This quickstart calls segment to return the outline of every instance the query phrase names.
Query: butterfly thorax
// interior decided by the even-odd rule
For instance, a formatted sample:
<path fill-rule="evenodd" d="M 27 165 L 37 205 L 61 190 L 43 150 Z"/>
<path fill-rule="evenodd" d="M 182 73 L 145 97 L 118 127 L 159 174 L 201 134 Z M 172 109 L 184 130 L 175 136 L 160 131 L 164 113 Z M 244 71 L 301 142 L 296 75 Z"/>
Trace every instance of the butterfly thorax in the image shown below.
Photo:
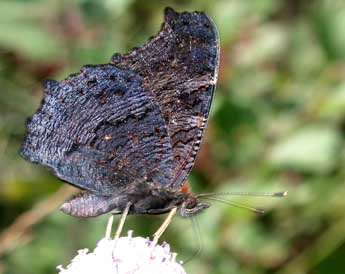
<path fill-rule="evenodd" d="M 169 190 L 165 188 L 150 188 L 146 187 L 137 189 L 131 193 L 132 192 L 127 192 L 121 203 L 118 208 L 124 209 L 129 201 L 132 205 L 130 209 L 129 213 L 136 214 L 161 214 L 169 212 L 172 208 L 177 207 L 179 214 L 183 217 L 188 217 L 193 216 L 199 213 L 204 209 L 209 207 L 209 205 L 204 203 L 200 202 L 196 196 L 192 194 L 187 183 L 177 190 Z"/>

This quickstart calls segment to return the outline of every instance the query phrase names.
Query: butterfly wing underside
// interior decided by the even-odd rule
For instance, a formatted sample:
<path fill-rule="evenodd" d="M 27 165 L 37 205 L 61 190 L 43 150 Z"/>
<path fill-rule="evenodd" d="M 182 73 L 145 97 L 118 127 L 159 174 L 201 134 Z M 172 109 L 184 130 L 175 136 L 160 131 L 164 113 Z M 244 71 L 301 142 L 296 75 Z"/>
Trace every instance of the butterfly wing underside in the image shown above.
<path fill-rule="evenodd" d="M 219 63 L 219 41 L 216 27 L 210 18 L 203 12 L 188 12 L 178 13 L 168 7 L 165 12 L 165 20 L 159 33 L 143 46 L 123 55 L 115 54 L 112 61 L 118 67 L 138 73 L 144 80 L 144 84 L 156 99 L 168 128 L 174 161 L 173 178 L 169 185 L 173 188 L 179 188 L 185 181 L 194 163 L 206 125 L 217 79 L 217 74 Z"/>
<path fill-rule="evenodd" d="M 219 41 L 216 27 L 210 18 L 203 12 L 188 12 L 178 13 L 168 7 L 165 12 L 165 19 L 160 32 L 141 48 L 135 49 L 124 55 L 115 54 L 110 64 L 85 66 L 77 73 L 62 81 L 47 81 L 44 88 L 44 98 L 40 107 L 27 124 L 28 132 L 22 147 L 21 154 L 28 160 L 50 167 L 59 178 L 80 188 L 86 190 L 63 205 L 62 211 L 72 215 L 83 217 L 97 216 L 116 208 L 123 210 L 127 202 L 127 192 L 137 195 L 152 189 L 160 189 L 172 193 L 183 185 L 193 166 L 207 122 L 217 79 L 219 60 Z M 153 205 L 147 204 L 142 212 Z M 164 208 L 157 211 L 164 212 Z"/>

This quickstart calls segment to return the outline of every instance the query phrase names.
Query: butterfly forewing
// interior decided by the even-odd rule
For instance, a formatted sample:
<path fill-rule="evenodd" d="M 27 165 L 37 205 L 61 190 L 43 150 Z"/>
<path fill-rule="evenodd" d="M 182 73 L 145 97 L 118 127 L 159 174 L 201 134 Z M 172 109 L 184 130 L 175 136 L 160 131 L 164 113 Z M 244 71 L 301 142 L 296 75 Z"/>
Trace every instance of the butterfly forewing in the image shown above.
<path fill-rule="evenodd" d="M 141 183 L 149 183 L 156 186 L 165 185 L 171 181 L 173 162 L 171 145 L 166 125 L 159 108 L 150 94 L 143 86 L 141 77 L 129 72 L 120 69 L 111 64 L 106 65 L 86 66 L 79 72 L 60 82 L 54 81 L 47 81 L 45 88 L 45 96 L 40 108 L 28 124 L 28 133 L 22 148 L 22 154 L 29 160 L 51 167 L 58 177 L 81 188 L 105 195 L 113 195 L 122 191 L 130 185 L 134 186 Z"/>

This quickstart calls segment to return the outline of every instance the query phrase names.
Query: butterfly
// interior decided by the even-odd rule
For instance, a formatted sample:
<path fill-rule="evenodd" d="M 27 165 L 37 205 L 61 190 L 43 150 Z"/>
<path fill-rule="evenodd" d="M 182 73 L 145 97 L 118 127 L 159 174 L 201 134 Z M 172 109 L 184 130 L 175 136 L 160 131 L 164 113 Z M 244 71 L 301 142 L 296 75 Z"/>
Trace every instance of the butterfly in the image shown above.
<path fill-rule="evenodd" d="M 108 64 L 83 66 L 79 72 L 71 75 L 62 81 L 48 80 L 44 82 L 44 97 L 38 110 L 27 122 L 27 133 L 21 149 L 21 154 L 29 161 L 49 167 L 58 178 L 81 189 L 81 192 L 62 205 L 61 211 L 76 217 L 93 217 L 115 210 L 122 212 L 127 208 L 129 214 L 164 214 L 175 208 L 181 216 L 192 216 L 207 208 L 208 204 L 199 201 L 198 196 L 191 193 L 186 180 L 193 166 L 205 130 L 216 85 L 219 65 L 219 40 L 216 27 L 210 17 L 203 12 L 185 12 L 179 13 L 170 8 L 165 8 L 165 19 L 160 31 L 144 45 L 125 54 L 115 54 Z"/>

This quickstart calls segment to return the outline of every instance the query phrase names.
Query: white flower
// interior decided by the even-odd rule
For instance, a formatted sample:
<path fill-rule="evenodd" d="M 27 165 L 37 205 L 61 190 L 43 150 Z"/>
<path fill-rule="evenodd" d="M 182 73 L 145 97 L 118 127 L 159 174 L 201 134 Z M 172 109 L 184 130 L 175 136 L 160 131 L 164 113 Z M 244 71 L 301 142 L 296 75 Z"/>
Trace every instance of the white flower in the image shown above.
<path fill-rule="evenodd" d="M 170 253 L 170 247 L 166 242 L 161 245 L 156 245 L 148 239 L 140 237 L 132 237 L 132 233 L 130 230 L 127 237 L 121 237 L 117 239 L 104 238 L 99 241 L 93 252 L 89 253 L 87 249 L 79 250 L 77 255 L 66 268 L 58 265 L 59 274 L 162 274 L 186 274 L 181 264 L 175 261 L 176 253 Z"/>

